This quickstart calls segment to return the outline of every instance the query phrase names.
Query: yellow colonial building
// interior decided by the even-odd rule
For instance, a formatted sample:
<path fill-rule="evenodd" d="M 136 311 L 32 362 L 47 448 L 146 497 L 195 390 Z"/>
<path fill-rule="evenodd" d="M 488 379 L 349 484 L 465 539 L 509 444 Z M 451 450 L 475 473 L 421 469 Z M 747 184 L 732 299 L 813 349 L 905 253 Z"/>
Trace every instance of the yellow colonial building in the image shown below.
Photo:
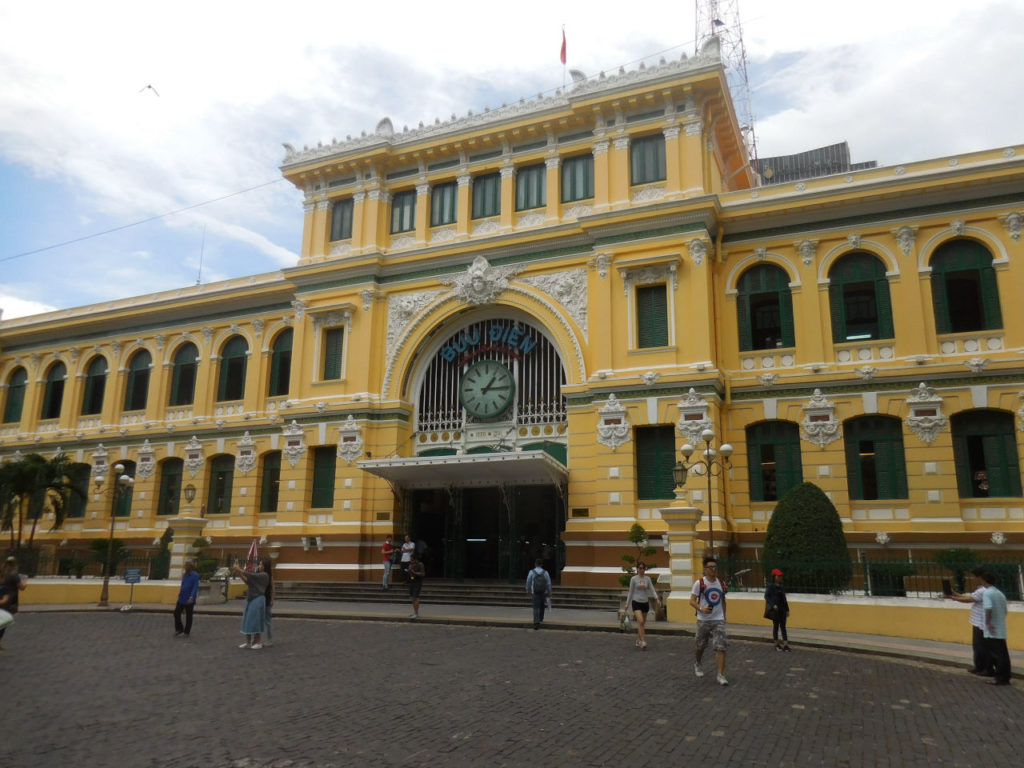
<path fill-rule="evenodd" d="M 1024 314 L 1013 307 L 1024 293 L 1024 146 L 783 181 L 748 160 L 714 39 L 695 57 L 578 81 L 555 94 L 398 132 L 387 118 L 361 137 L 286 153 L 281 172 L 306 195 L 299 263 L 278 272 L 0 322 L 0 458 L 62 451 L 84 466 L 75 479 L 89 500 L 76 502 L 62 529 L 36 535 L 56 555 L 107 536 L 112 504 L 89 481 L 120 461 L 136 483 L 117 511 L 114 535 L 145 551 L 174 518 L 198 517 L 216 549 L 243 555 L 255 536 L 277 555 L 280 579 L 365 580 L 380 578 L 380 543 L 388 532 L 426 542 L 436 577 L 518 579 L 542 556 L 563 584 L 615 585 L 632 523 L 642 524 L 655 544 L 667 530 L 662 510 L 678 504 L 672 474 L 681 446 L 733 445 L 729 468 L 709 478 L 691 471 L 684 503 L 704 512 L 697 531 L 723 551 L 756 557 L 776 500 L 802 479 L 819 484 L 839 509 L 851 548 L 925 552 L 955 546 L 1006 551 L 1024 545 L 1021 445 L 1024 416 Z"/>

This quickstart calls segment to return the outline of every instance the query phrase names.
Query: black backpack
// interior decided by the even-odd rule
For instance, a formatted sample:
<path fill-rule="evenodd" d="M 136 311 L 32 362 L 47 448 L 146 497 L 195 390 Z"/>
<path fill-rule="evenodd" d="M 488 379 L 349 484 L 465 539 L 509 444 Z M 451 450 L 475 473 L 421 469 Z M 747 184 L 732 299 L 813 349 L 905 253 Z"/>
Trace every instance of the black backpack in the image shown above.
<path fill-rule="evenodd" d="M 546 594 L 548 590 L 548 577 L 546 572 L 538 572 L 536 570 L 532 571 L 534 576 L 533 581 L 533 594 L 540 595 Z"/>

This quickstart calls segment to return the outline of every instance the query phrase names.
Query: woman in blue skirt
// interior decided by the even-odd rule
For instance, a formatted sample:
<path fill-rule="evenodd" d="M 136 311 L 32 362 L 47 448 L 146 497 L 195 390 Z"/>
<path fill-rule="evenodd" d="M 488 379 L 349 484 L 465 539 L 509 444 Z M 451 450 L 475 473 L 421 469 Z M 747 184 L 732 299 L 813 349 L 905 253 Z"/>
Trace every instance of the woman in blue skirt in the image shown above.
<path fill-rule="evenodd" d="M 240 648 L 263 649 L 261 641 L 265 625 L 266 613 L 266 592 L 269 584 L 268 563 L 266 559 L 261 559 L 255 572 L 247 572 L 236 564 L 231 571 L 247 584 L 247 600 L 242 619 L 241 633 L 246 635 L 246 641 L 239 646 Z"/>

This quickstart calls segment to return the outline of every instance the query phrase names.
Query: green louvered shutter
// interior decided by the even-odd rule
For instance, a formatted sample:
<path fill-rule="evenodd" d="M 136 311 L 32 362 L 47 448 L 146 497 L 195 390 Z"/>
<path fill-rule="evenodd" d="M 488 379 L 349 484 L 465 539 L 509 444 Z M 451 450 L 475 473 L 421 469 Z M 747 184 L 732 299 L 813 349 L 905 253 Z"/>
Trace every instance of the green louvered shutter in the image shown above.
<path fill-rule="evenodd" d="M 995 270 L 990 263 L 979 269 L 980 286 L 984 311 L 985 330 L 999 329 L 1003 327 L 996 274 Z"/>
<path fill-rule="evenodd" d="M 336 380 L 341 378 L 343 344 L 344 328 L 333 328 L 325 331 L 324 338 L 324 380 Z"/>
<path fill-rule="evenodd" d="M 635 433 L 636 452 L 637 494 L 638 500 L 670 499 L 674 498 L 674 483 L 672 471 L 675 461 L 674 427 L 670 426 L 638 427 Z"/>
<path fill-rule="evenodd" d="M 895 338 L 889 281 L 884 274 L 874 281 L 878 329 L 878 339 L 884 339 Z"/>
<path fill-rule="evenodd" d="M 263 461 L 263 470 L 261 482 L 261 491 L 260 512 L 276 512 L 279 498 L 279 488 L 281 461 L 281 451 L 267 453 Z"/>
<path fill-rule="evenodd" d="M 787 287 L 779 290 L 778 295 L 781 333 L 783 346 L 788 347 L 795 347 L 795 332 L 792 299 L 791 291 Z"/>
<path fill-rule="evenodd" d="M 314 461 L 311 500 L 311 508 L 332 508 L 334 499 L 334 481 L 336 462 L 336 447 L 319 447 L 314 449 Z"/>
<path fill-rule="evenodd" d="M 791 489 L 803 482 L 802 469 L 802 459 L 798 426 L 790 422 L 780 422 L 778 426 L 778 439 L 775 449 L 777 496 L 781 498 Z"/>
<path fill-rule="evenodd" d="M 931 274 L 931 283 L 933 306 L 937 333 L 942 334 L 949 333 L 951 329 L 951 321 L 947 302 L 946 289 L 946 275 L 944 271 L 939 271 L 934 268 Z"/>
<path fill-rule="evenodd" d="M 637 317 L 637 327 L 638 331 L 637 344 L 639 348 L 659 347 L 668 345 L 668 331 L 667 298 L 666 286 L 662 284 L 653 286 L 641 286 L 636 289 Z"/>
<path fill-rule="evenodd" d="M 290 385 L 290 373 L 293 333 L 291 329 L 287 329 L 278 335 L 274 342 L 271 360 L 271 367 L 268 392 L 269 396 L 282 396 L 288 394 Z"/>
<path fill-rule="evenodd" d="M 835 343 L 843 343 L 846 339 L 846 334 L 844 306 L 844 285 L 834 277 L 829 285 L 830 316 L 831 320 L 833 341 Z"/>
<path fill-rule="evenodd" d="M 737 296 L 737 320 L 738 326 L 739 346 L 741 351 L 749 351 L 753 349 L 751 322 L 750 321 L 750 298 L 748 293 L 740 291 Z"/>

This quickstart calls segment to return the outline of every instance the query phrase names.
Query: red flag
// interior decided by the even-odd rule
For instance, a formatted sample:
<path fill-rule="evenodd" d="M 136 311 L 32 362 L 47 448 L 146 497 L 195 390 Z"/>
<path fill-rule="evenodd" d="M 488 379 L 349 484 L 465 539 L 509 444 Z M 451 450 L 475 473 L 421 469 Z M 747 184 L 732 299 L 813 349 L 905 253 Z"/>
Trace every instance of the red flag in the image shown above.
<path fill-rule="evenodd" d="M 247 556 L 246 565 L 246 571 L 255 571 L 259 555 L 258 548 L 259 539 L 254 537 Z"/>
<path fill-rule="evenodd" d="M 560 60 L 563 65 L 565 65 L 567 60 L 566 51 L 566 40 L 564 28 L 563 27 L 562 34 L 562 41 L 560 53 Z"/>

